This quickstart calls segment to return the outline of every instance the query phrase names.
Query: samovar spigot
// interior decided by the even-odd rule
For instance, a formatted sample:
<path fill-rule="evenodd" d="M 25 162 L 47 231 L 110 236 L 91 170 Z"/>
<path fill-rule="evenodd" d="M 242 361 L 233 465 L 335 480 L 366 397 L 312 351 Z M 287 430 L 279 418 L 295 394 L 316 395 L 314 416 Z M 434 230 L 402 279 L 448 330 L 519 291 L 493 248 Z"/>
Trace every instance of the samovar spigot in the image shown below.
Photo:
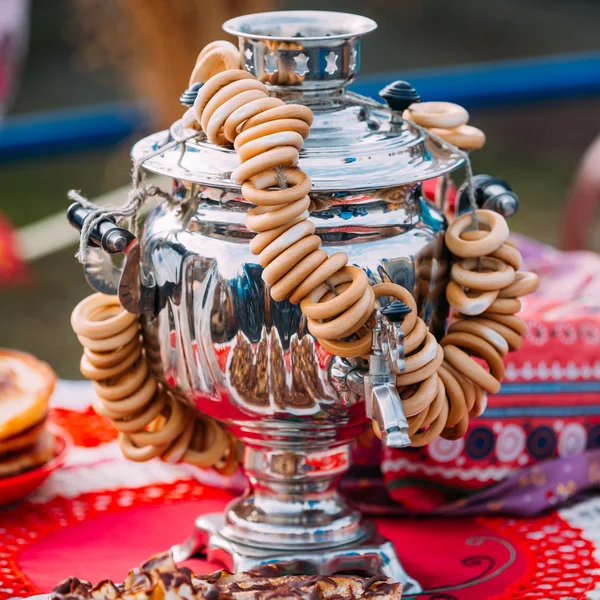
<path fill-rule="evenodd" d="M 399 300 L 395 300 L 385 308 L 376 312 L 376 321 L 373 331 L 373 343 L 369 361 L 369 372 L 363 378 L 367 416 L 375 421 L 380 432 L 382 441 L 386 446 L 397 447 L 409 446 L 408 424 L 396 386 L 396 375 L 394 371 L 400 372 L 404 371 L 404 334 L 401 328 L 402 321 L 411 309 Z"/>

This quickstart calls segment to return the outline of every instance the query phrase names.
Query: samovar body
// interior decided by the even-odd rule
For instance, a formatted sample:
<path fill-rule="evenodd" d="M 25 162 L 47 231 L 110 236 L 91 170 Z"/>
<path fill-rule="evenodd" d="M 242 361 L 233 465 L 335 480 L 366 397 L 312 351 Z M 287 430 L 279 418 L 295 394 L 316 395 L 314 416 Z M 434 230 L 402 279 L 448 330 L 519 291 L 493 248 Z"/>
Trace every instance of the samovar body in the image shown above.
<path fill-rule="evenodd" d="M 250 206 L 228 176 L 238 163 L 233 149 L 216 147 L 201 139 L 186 140 L 186 127 L 180 120 L 169 131 L 154 134 L 137 143 L 131 155 L 149 171 L 172 178 L 174 193 L 148 216 L 140 242 L 139 278 L 145 289 L 152 289 L 154 308 L 142 318 L 153 371 L 202 412 L 220 421 L 243 445 L 243 469 L 249 480 L 247 492 L 228 507 L 224 515 L 199 518 L 193 537 L 173 549 L 180 560 L 200 550 L 237 571 L 276 560 L 289 563 L 291 570 L 329 574 L 340 570 L 381 572 L 419 588 L 403 571 L 392 546 L 339 495 L 336 486 L 349 465 L 350 445 L 368 426 L 361 373 L 366 373 L 366 360 L 333 357 L 311 336 L 297 304 L 273 301 L 261 277 L 262 268 L 248 247 L 253 235 L 243 223 Z M 269 85 L 273 95 L 312 107 L 314 120 L 298 166 L 312 178 L 311 219 L 327 253 L 346 252 L 350 263 L 364 270 L 373 284 L 391 281 L 413 292 L 420 315 L 437 337 L 442 336 L 448 312 L 445 295 L 449 264 L 443 240 L 446 223 L 441 211 L 423 195 L 421 182 L 451 172 L 463 163 L 463 155 L 450 146 L 436 142 L 387 107 L 346 92 L 358 70 L 360 37 L 376 25 L 364 17 L 307 11 L 244 16 L 227 23 L 224 29 L 239 36 L 243 66 Z M 157 152 L 166 141 L 184 139 L 179 147 Z"/>
<path fill-rule="evenodd" d="M 158 313 L 145 319 L 145 338 L 160 347 L 160 358 L 152 365 L 155 371 L 204 413 L 221 421 L 244 446 L 244 470 L 251 483 L 245 495 L 230 506 L 220 530 L 230 542 L 266 547 L 274 551 L 312 551 L 343 547 L 373 537 L 372 529 L 336 492 L 339 479 L 349 466 L 350 443 L 369 426 L 359 382 L 354 389 L 339 384 L 339 371 L 359 367 L 361 360 L 339 359 L 324 351 L 309 332 L 298 305 L 273 301 L 261 277 L 262 269 L 247 246 L 252 234 L 242 224 L 248 207 L 236 193 L 207 188 L 192 203 L 174 207 L 164 202 L 147 219 L 142 240 L 141 271 L 156 285 Z M 440 212 L 422 196 L 419 184 L 395 188 L 360 191 L 346 194 L 322 193 L 313 197 L 316 208 L 311 217 L 328 253 L 343 251 L 349 256 L 349 263 L 365 269 L 373 283 L 388 282 L 400 284 L 415 293 L 421 315 L 435 333 L 442 334 L 448 311 L 444 293 L 448 275 L 448 257 L 443 243 L 444 219 Z M 206 543 L 201 535 L 196 544 Z M 245 568 L 239 562 L 231 567 Z"/>
<path fill-rule="evenodd" d="M 331 373 L 333 356 L 321 348 L 309 332 L 298 305 L 273 301 L 261 277 L 262 269 L 247 246 L 253 234 L 242 223 L 249 207 L 232 192 L 227 202 L 210 200 L 213 190 L 207 190 L 191 206 L 173 208 L 164 202 L 149 216 L 142 240 L 142 270 L 155 281 L 159 311 L 149 322 L 147 336 L 155 336 L 160 344 L 161 361 L 155 366 L 167 380 L 194 403 L 199 410 L 225 423 L 233 435 L 245 444 L 256 447 L 325 448 L 353 440 L 364 428 L 367 421 L 361 395 L 338 389 Z M 346 203 L 347 197 L 330 199 L 325 210 L 314 210 L 311 216 L 324 247 L 330 254 L 341 250 L 349 256 L 349 263 L 365 269 L 373 283 L 390 282 L 400 284 L 415 293 L 421 315 L 434 333 L 442 333 L 448 311 L 444 295 L 449 262 L 443 244 L 444 218 L 421 194 L 419 185 L 404 188 L 360 192 L 360 203 Z"/>

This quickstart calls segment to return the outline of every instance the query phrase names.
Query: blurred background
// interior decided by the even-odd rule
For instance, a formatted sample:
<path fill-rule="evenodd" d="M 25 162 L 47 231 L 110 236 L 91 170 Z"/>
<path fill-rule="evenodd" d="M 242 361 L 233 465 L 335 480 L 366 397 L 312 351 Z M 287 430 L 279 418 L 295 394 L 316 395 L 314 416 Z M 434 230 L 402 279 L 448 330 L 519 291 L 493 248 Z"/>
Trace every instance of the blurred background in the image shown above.
<path fill-rule="evenodd" d="M 507 178 L 521 199 L 521 212 L 511 220 L 511 229 L 550 244 L 567 244 L 560 234 L 578 206 L 585 223 L 591 223 L 594 190 L 572 189 L 582 157 L 600 132 L 600 2 L 593 0 L 223 0 L 0 0 L 0 345 L 29 351 L 50 362 L 62 378 L 80 378 L 78 366 L 81 349 L 68 324 L 72 308 L 89 290 L 74 255 L 75 245 L 64 240 L 63 215 L 68 205 L 66 190 L 76 188 L 92 199 L 128 184 L 130 164 L 127 151 L 136 138 L 169 124 L 184 112 L 178 101 L 200 48 L 209 41 L 223 38 L 220 23 L 234 15 L 275 9 L 322 9 L 361 13 L 378 21 L 379 29 L 364 40 L 361 72 L 372 85 L 400 78 L 425 77 L 431 90 L 439 79 L 452 93 L 459 93 L 463 78 L 456 76 L 455 66 L 533 58 L 532 82 L 541 73 L 547 82 L 556 77 L 554 88 L 513 99 L 499 86 L 496 94 L 477 94 L 477 78 L 471 77 L 470 99 L 465 100 L 473 124 L 485 131 L 489 140 L 484 150 L 473 155 L 474 171 Z M 567 243 L 600 251 L 596 225 L 588 232 L 573 220 L 576 240 Z M 506 72 L 509 84 L 512 71 L 501 62 L 484 65 L 483 73 Z M 113 202 L 123 202 L 125 192 L 120 190 Z M 571 75 L 581 84 L 570 89 Z M 424 101 L 449 99 L 445 97 L 423 97 Z"/>

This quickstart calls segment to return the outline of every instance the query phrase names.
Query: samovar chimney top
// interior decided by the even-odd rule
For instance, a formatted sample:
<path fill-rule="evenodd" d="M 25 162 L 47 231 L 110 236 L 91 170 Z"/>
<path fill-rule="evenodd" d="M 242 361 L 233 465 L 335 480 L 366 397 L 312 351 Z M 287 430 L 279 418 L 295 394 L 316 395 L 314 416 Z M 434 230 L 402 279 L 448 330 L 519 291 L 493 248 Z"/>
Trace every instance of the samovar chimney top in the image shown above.
<path fill-rule="evenodd" d="M 360 37 L 378 28 L 376 22 L 364 16 L 337 12 L 300 10 L 296 11 L 280 11 L 251 14 L 231 19 L 224 23 L 223 28 L 227 33 L 238 37 L 243 67 L 262 81 L 275 87 L 304 92 L 341 89 L 350 84 L 358 75 L 360 64 Z"/>

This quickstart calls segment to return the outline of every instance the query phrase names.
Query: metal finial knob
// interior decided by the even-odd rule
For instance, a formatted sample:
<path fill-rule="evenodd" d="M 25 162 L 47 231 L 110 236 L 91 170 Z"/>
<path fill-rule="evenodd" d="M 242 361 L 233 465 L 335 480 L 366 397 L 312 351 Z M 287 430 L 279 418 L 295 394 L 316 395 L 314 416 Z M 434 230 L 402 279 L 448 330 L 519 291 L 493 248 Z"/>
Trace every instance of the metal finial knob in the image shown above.
<path fill-rule="evenodd" d="M 179 100 L 181 104 L 187 107 L 193 107 L 194 103 L 199 91 L 203 84 L 199 82 L 195 82 L 187 89 L 186 89 L 180 97 Z"/>
<path fill-rule="evenodd" d="M 409 82 L 400 80 L 388 85 L 378 93 L 387 103 L 390 108 L 395 111 L 401 112 L 405 110 L 411 105 L 420 101 L 420 96 L 414 87 Z"/>
<path fill-rule="evenodd" d="M 411 311 L 410 307 L 400 300 L 396 299 L 389 304 L 381 310 L 381 314 L 389 321 L 393 323 L 402 323 L 404 319 Z"/>

